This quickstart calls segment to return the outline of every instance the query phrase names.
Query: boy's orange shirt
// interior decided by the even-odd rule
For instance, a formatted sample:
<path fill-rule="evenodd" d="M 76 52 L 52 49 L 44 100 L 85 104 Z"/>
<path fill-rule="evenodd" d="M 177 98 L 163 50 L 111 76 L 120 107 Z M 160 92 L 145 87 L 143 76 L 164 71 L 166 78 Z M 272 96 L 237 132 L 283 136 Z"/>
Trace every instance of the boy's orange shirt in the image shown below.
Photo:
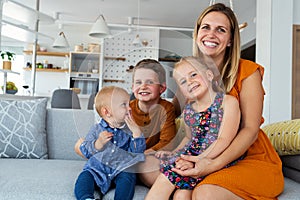
<path fill-rule="evenodd" d="M 132 114 L 133 118 L 137 124 L 141 127 L 142 132 L 146 139 L 146 149 L 152 149 L 156 151 L 161 149 L 171 142 L 173 138 L 174 138 L 176 134 L 175 115 L 175 109 L 172 103 L 166 100 L 160 98 L 157 106 L 148 113 L 146 113 L 139 109 L 138 105 L 138 101 L 139 100 L 135 99 L 130 102 L 130 106 L 132 110 Z"/>

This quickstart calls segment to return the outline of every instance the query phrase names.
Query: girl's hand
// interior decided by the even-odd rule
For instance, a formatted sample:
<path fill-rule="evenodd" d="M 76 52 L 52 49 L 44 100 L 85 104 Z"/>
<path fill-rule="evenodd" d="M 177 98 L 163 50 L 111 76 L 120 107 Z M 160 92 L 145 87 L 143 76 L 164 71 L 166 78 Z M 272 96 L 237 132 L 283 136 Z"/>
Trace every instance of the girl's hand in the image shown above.
<path fill-rule="evenodd" d="M 175 168 L 184 171 L 182 170 L 186 170 L 189 169 L 194 168 L 194 163 L 183 159 L 181 158 L 177 158 L 175 162 Z"/>
<path fill-rule="evenodd" d="M 100 133 L 98 138 L 95 142 L 95 144 L 94 144 L 96 149 L 98 150 L 102 149 L 104 145 L 112 139 L 113 135 L 113 133 L 106 131 L 104 131 Z"/>
<path fill-rule="evenodd" d="M 170 151 L 158 151 L 155 153 L 155 157 L 160 158 L 166 157 L 167 156 L 171 156 L 173 153 Z"/>
<path fill-rule="evenodd" d="M 125 117 L 125 121 L 128 127 L 132 132 L 134 138 L 140 137 L 142 133 L 140 128 L 136 123 L 132 117 L 130 113 Z"/>
<path fill-rule="evenodd" d="M 219 168 L 216 167 L 215 164 L 212 159 L 205 158 L 199 159 L 199 157 L 195 156 L 182 155 L 181 158 L 183 160 L 186 162 L 188 161 L 194 164 L 194 167 L 192 168 L 184 169 L 184 170 L 177 168 L 177 166 L 176 164 L 176 168 L 172 168 L 172 172 L 173 171 L 183 176 L 188 176 L 196 178 L 207 175 L 213 172 L 218 170 Z"/>

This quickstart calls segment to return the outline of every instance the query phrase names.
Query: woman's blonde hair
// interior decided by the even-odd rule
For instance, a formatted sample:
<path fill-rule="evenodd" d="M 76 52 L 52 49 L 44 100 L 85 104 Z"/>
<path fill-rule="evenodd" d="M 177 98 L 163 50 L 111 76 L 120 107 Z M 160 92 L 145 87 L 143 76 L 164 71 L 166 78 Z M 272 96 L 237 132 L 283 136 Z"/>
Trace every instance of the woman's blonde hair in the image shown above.
<path fill-rule="evenodd" d="M 197 43 L 197 39 L 198 31 L 201 25 L 203 19 L 208 13 L 213 12 L 220 12 L 224 14 L 228 19 L 230 23 L 231 45 L 228 47 L 226 49 L 224 60 L 223 64 L 222 62 L 223 67 L 219 68 L 225 89 L 226 93 L 230 92 L 235 83 L 237 78 L 239 62 L 240 58 L 240 34 L 239 29 L 238 22 L 234 13 L 231 8 L 228 7 L 221 3 L 217 3 L 212 5 L 205 9 L 199 17 L 196 23 L 194 28 L 193 39 L 193 55 L 197 57 L 202 57 L 203 53 L 199 49 Z"/>

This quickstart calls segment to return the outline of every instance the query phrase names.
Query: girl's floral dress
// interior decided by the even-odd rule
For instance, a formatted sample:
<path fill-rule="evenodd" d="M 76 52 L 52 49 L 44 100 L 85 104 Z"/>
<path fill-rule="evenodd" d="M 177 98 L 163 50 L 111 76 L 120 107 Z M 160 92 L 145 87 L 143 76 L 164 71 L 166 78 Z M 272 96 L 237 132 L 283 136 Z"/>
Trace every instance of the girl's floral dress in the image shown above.
<path fill-rule="evenodd" d="M 176 188 L 181 189 L 187 189 L 192 190 L 204 177 L 195 178 L 182 176 L 176 173 L 171 170 L 175 165 L 175 161 L 181 154 L 188 155 L 193 155 L 195 156 L 201 154 L 205 150 L 217 139 L 220 126 L 222 121 L 223 115 L 223 109 L 221 105 L 223 101 L 224 93 L 217 93 L 216 97 L 210 107 L 206 110 L 202 112 L 196 112 L 192 107 L 193 102 L 186 105 L 183 111 L 183 117 L 185 122 L 191 129 L 192 136 L 191 141 L 186 144 L 185 147 L 177 151 L 174 155 L 170 156 L 166 156 L 165 158 L 161 159 L 160 170 L 170 181 Z M 229 166 L 235 163 L 234 161 L 227 166 Z"/>

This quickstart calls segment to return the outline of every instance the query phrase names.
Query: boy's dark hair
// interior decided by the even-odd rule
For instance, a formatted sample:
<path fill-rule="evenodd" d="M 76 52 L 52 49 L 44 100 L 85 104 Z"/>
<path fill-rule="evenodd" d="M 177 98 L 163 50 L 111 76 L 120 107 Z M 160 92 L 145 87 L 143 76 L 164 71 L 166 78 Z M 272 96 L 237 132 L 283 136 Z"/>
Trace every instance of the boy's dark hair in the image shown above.
<path fill-rule="evenodd" d="M 144 59 L 140 61 L 139 61 L 134 68 L 133 73 L 133 78 L 134 80 L 135 71 L 138 69 L 150 69 L 154 71 L 158 76 L 160 84 L 165 83 L 166 83 L 166 73 L 164 68 L 157 60 L 151 59 Z"/>

